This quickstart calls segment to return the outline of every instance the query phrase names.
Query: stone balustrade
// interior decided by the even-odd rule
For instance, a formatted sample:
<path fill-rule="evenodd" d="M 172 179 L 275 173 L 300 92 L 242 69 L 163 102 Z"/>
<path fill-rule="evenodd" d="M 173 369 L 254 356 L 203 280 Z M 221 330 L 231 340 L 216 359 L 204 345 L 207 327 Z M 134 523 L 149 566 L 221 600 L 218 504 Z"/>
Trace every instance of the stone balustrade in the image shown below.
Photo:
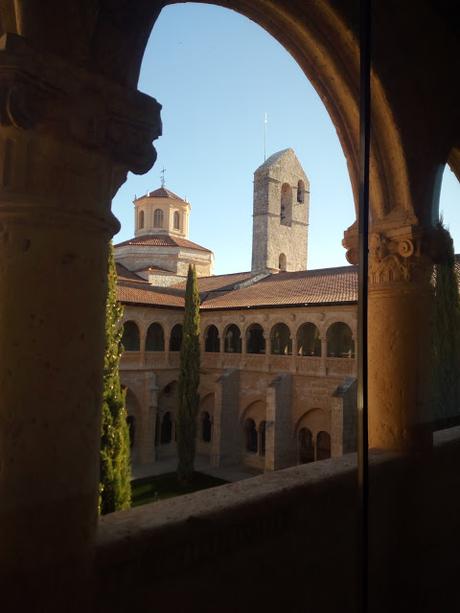
<path fill-rule="evenodd" d="M 201 366 L 206 369 L 240 368 L 247 371 L 264 372 L 291 372 L 299 375 L 312 376 L 322 376 L 326 374 L 336 376 L 347 376 L 356 374 L 356 360 L 352 358 L 324 358 L 312 356 L 288 356 L 257 354 L 227 353 L 201 353 Z M 122 356 L 121 363 L 121 369 L 127 371 L 131 370 L 180 368 L 180 352 L 153 352 L 125 351 Z"/>

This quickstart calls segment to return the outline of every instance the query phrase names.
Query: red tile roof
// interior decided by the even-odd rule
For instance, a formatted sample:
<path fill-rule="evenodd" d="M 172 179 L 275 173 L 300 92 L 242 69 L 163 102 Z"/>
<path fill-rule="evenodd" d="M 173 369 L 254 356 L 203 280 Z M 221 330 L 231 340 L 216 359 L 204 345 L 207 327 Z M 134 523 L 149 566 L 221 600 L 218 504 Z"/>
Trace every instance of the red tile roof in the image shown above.
<path fill-rule="evenodd" d="M 184 308 L 184 291 L 172 288 L 163 288 L 150 286 L 147 282 L 143 287 L 134 283 L 120 282 L 117 288 L 117 299 L 122 303 L 153 306 L 180 308 Z"/>
<path fill-rule="evenodd" d="M 147 197 L 163 198 L 167 198 L 181 201 L 186 203 L 186 201 L 177 195 L 173 192 L 163 187 L 157 189 L 136 199 L 137 200 Z"/>
<path fill-rule="evenodd" d="M 120 263 L 116 263 L 116 269 L 119 282 L 128 281 L 132 283 L 133 282 L 139 283 L 148 284 L 148 282 L 133 271 L 128 270 L 125 266 Z"/>
<path fill-rule="evenodd" d="M 247 287 L 224 293 L 210 294 L 202 305 L 202 309 L 218 309 L 275 306 L 284 306 L 347 303 L 357 302 L 358 289 L 357 267 L 345 266 L 346 267 L 331 268 L 308 271 L 290 272 L 283 272 L 271 275 Z"/>
<path fill-rule="evenodd" d="M 256 273 L 250 272 L 242 272 L 238 273 L 234 273 L 222 275 L 216 275 L 205 277 L 200 277 L 197 279 L 198 287 L 200 294 L 204 294 L 215 291 L 219 291 L 232 290 L 238 284 L 248 280 L 256 275 Z M 180 288 L 185 288 L 186 284 L 186 280 L 185 280 L 174 286 Z"/>
<path fill-rule="evenodd" d="M 198 279 L 200 293 L 202 301 L 201 308 L 207 310 L 237 308 L 273 307 L 354 303 L 357 301 L 358 288 L 357 267 L 346 266 L 344 267 L 273 274 L 245 287 L 238 289 L 232 289 L 250 279 L 254 273 L 238 273 Z M 119 300 L 126 303 L 179 307 L 184 306 L 184 283 L 172 287 L 153 287 L 144 282 L 144 286 L 120 278 L 118 289 Z"/>
<path fill-rule="evenodd" d="M 199 245 L 191 241 L 179 237 L 175 237 L 165 234 L 161 234 L 157 235 L 146 235 L 135 237 L 123 242 L 116 244 L 115 248 L 129 245 L 145 247 L 174 247 L 211 252 L 210 250 Z"/>
<path fill-rule="evenodd" d="M 356 303 L 358 298 L 358 280 L 357 267 L 353 266 L 340 267 L 294 272 L 284 272 L 273 274 L 240 289 L 232 289 L 240 284 L 250 280 L 254 273 L 247 272 L 199 278 L 198 283 L 202 301 L 201 309 L 205 310 L 298 306 Z M 118 298 L 121 302 L 157 306 L 184 308 L 184 283 L 165 288 L 154 287 L 118 263 L 117 270 L 119 274 Z M 460 282 L 460 255 L 456 255 L 456 272 Z"/>

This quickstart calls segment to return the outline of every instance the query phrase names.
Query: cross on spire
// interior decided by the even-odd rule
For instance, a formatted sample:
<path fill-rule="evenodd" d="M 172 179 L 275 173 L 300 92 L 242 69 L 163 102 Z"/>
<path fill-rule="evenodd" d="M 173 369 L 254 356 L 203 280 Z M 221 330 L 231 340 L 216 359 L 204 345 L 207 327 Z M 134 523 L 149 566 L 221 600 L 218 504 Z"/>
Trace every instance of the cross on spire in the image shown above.
<path fill-rule="evenodd" d="M 161 174 L 161 187 L 164 187 L 165 183 L 165 175 L 166 169 L 163 167 L 160 174 Z"/>

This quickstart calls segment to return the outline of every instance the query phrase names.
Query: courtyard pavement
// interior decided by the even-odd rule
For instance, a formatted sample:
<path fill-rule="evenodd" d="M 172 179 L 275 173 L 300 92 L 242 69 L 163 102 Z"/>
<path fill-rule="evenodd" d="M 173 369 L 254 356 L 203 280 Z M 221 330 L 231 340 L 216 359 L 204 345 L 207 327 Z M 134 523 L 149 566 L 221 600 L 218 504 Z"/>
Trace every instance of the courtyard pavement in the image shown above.
<path fill-rule="evenodd" d="M 208 459 L 198 456 L 195 460 L 195 470 L 202 473 L 231 482 L 239 481 L 260 475 L 260 471 L 244 467 L 240 465 L 235 466 L 221 467 L 211 466 Z M 177 468 L 177 458 L 167 458 L 154 463 L 137 466 L 132 466 L 132 478 L 135 479 L 175 472 Z"/>

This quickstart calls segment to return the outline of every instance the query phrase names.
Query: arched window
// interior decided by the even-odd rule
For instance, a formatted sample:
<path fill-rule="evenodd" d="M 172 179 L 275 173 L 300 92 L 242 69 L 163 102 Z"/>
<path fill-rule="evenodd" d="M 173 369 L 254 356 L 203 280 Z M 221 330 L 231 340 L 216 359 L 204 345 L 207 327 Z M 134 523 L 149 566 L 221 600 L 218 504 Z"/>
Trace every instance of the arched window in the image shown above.
<path fill-rule="evenodd" d="M 256 323 L 249 326 L 246 333 L 246 352 L 253 354 L 265 354 L 265 342 L 264 333 L 263 329 L 261 325 Z"/>
<path fill-rule="evenodd" d="M 140 351 L 140 338 L 139 329 L 135 322 L 131 321 L 124 322 L 123 333 L 121 342 L 123 347 L 125 351 Z"/>
<path fill-rule="evenodd" d="M 292 355 L 292 340 L 291 340 L 289 327 L 283 323 L 278 323 L 272 328 L 271 335 L 271 353 L 278 355 Z"/>
<path fill-rule="evenodd" d="M 283 253 L 282 252 L 279 256 L 279 265 L 278 267 L 280 271 L 286 271 L 287 267 L 287 259 L 285 254 Z"/>
<path fill-rule="evenodd" d="M 247 418 L 244 423 L 245 437 L 245 441 L 246 451 L 253 453 L 257 453 L 258 449 L 258 436 L 255 423 L 253 419 Z"/>
<path fill-rule="evenodd" d="M 135 417 L 129 414 L 126 418 L 128 429 L 130 445 L 131 450 L 133 448 L 135 441 Z"/>
<path fill-rule="evenodd" d="M 318 329 L 313 323 L 304 323 L 299 329 L 297 333 L 297 351 L 299 356 L 321 356 L 321 341 Z"/>
<path fill-rule="evenodd" d="M 154 323 L 149 326 L 147 333 L 146 342 L 145 351 L 164 351 L 164 334 L 162 326 L 158 323 Z"/>
<path fill-rule="evenodd" d="M 164 219 L 164 215 L 163 210 L 157 208 L 154 212 L 154 227 L 161 228 L 163 227 Z"/>
<path fill-rule="evenodd" d="M 139 227 L 140 229 L 144 228 L 145 219 L 145 215 L 143 210 L 140 210 L 139 213 Z"/>
<path fill-rule="evenodd" d="M 176 324 L 171 331 L 169 345 L 169 350 L 172 352 L 176 351 L 180 351 L 182 343 L 183 328 L 181 324 Z"/>
<path fill-rule="evenodd" d="M 220 352 L 220 342 L 219 333 L 217 327 L 211 324 L 207 329 L 205 335 L 205 352 Z"/>
<path fill-rule="evenodd" d="M 288 183 L 284 183 L 281 188 L 280 218 L 280 222 L 281 224 L 290 226 L 292 221 L 292 188 Z"/>
<path fill-rule="evenodd" d="M 266 422 L 262 420 L 259 426 L 259 452 L 261 456 L 265 456 L 266 446 Z"/>
<path fill-rule="evenodd" d="M 174 214 L 173 219 L 173 223 L 174 229 L 180 230 L 180 216 L 179 212 L 175 211 Z"/>
<path fill-rule="evenodd" d="M 333 357 L 350 358 L 354 357 L 354 341 L 352 337 L 352 332 L 349 326 L 342 322 L 336 322 L 328 328 L 326 337 L 327 339 L 327 353 L 328 357 Z"/>
<path fill-rule="evenodd" d="M 316 445 L 316 460 L 322 460 L 327 459 L 331 457 L 331 441 L 330 436 L 326 431 L 321 431 L 317 434 Z"/>
<path fill-rule="evenodd" d="M 212 433 L 212 424 L 210 415 L 206 410 L 202 415 L 201 425 L 202 437 L 203 442 L 210 442 Z"/>
<path fill-rule="evenodd" d="M 314 462 L 314 454 L 313 437 L 311 431 L 307 428 L 303 428 L 299 430 L 298 437 L 299 461 L 300 464 Z"/>
<path fill-rule="evenodd" d="M 224 343 L 224 351 L 228 353 L 241 353 L 241 336 L 240 329 L 235 324 L 231 324 L 227 329 L 225 334 Z"/>
<path fill-rule="evenodd" d="M 164 414 L 163 419 L 161 425 L 161 429 L 160 444 L 167 444 L 171 443 L 172 439 L 172 424 L 171 415 L 169 411 Z"/>
<path fill-rule="evenodd" d="M 305 185 L 303 181 L 299 179 L 297 187 L 297 203 L 302 203 L 304 202 L 305 192 Z"/>

